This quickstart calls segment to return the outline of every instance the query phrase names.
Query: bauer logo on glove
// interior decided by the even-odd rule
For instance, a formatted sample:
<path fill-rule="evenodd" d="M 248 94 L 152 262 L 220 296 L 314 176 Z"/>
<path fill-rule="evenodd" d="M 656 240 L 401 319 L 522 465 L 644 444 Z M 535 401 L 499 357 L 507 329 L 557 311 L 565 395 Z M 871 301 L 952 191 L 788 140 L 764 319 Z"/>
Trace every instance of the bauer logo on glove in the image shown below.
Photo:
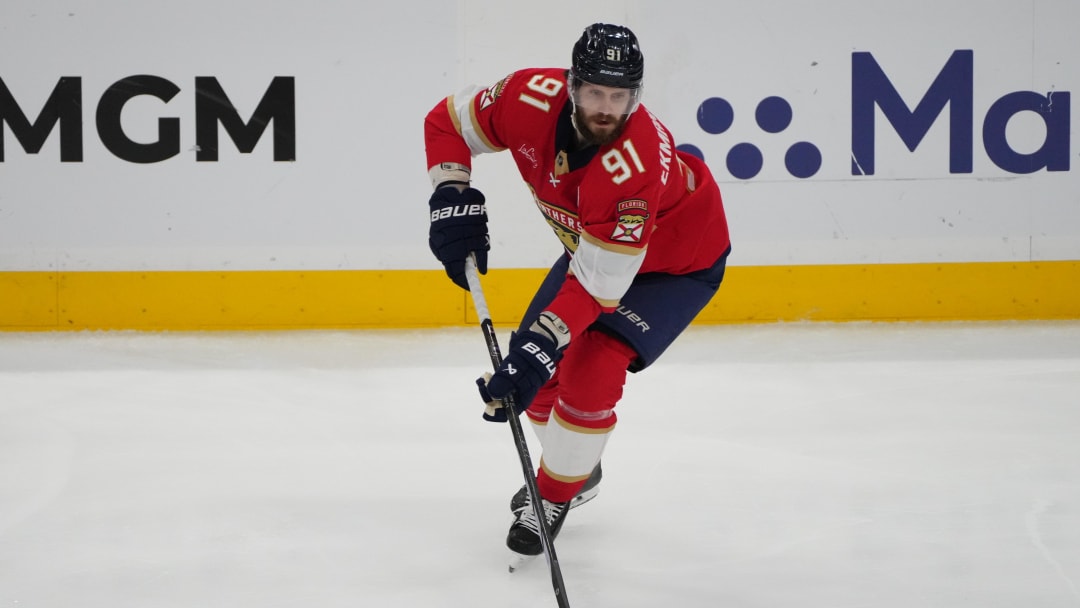
<path fill-rule="evenodd" d="M 471 216 L 482 216 L 486 221 L 486 205 L 482 204 L 471 204 L 467 205 L 463 205 L 431 210 L 431 221 L 434 222 L 452 217 Z"/>
<path fill-rule="evenodd" d="M 522 345 L 522 350 L 532 354 L 536 357 L 537 361 L 547 369 L 550 376 L 554 374 L 556 367 L 555 361 L 546 353 L 542 347 L 532 342 Z M 509 374 L 515 374 L 516 370 L 509 369 Z"/>

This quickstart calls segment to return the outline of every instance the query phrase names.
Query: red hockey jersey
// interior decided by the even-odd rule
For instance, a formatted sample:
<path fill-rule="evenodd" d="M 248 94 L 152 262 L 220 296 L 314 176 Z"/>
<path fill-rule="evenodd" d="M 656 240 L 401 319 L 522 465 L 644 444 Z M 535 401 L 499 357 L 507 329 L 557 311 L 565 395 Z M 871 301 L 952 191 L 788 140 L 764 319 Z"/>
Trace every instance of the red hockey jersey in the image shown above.
<path fill-rule="evenodd" d="M 577 249 L 583 233 L 603 247 L 648 248 L 637 273 L 656 272 L 683 274 L 710 267 L 729 247 L 728 229 L 720 193 L 707 166 L 696 157 L 677 151 L 670 131 L 642 105 L 628 117 L 621 136 L 610 144 L 573 151 L 572 110 L 564 68 L 518 70 L 489 88 L 446 98 L 428 113 L 424 127 L 428 170 L 443 163 L 457 163 L 470 168 L 472 155 L 509 150 L 541 213 L 572 256 Z"/>

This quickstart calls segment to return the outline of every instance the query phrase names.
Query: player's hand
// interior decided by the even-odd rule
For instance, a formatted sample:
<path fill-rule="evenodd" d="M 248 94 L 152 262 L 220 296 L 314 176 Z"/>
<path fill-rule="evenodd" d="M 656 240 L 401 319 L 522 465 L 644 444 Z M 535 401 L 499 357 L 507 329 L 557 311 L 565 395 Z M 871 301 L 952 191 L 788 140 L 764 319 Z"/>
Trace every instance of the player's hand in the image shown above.
<path fill-rule="evenodd" d="M 491 396 L 487 389 L 487 384 L 492 378 L 492 373 L 486 373 L 481 378 L 476 379 L 481 398 L 485 403 L 485 410 L 483 416 L 484 420 L 495 422 L 506 422 L 507 418 L 506 409 L 504 403 L 501 399 L 497 399 Z M 515 402 L 515 415 L 519 414 L 527 408 L 522 407 Z"/>
<path fill-rule="evenodd" d="M 569 342 L 570 334 L 565 324 L 555 314 L 545 311 L 529 330 L 511 334 L 509 352 L 494 375 L 486 375 L 476 381 L 481 397 L 487 406 L 483 419 L 496 422 L 505 422 L 508 417 L 501 400 L 513 393 L 516 416 L 524 411 L 532 402 L 540 388 L 552 378 L 563 351 Z"/>
<path fill-rule="evenodd" d="M 429 200 L 430 212 L 429 245 L 436 258 L 444 265 L 448 278 L 464 289 L 469 289 L 465 274 L 465 261 L 471 252 L 475 254 L 477 269 L 481 275 L 487 273 L 487 253 L 490 248 L 485 199 L 480 191 L 467 187 L 460 191 L 457 187 L 450 185 L 437 188 Z"/>

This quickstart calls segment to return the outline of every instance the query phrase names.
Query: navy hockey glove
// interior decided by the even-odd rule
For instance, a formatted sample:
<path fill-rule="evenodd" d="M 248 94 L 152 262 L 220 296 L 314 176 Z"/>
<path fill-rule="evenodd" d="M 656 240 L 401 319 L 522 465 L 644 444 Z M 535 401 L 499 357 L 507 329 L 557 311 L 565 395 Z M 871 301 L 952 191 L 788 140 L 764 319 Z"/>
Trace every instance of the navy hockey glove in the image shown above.
<path fill-rule="evenodd" d="M 557 363 L 570 340 L 569 329 L 558 316 L 546 311 L 528 329 L 511 335 L 509 352 L 494 375 L 487 375 L 477 380 L 481 398 L 488 406 L 483 416 L 485 420 L 496 422 L 506 422 L 507 414 L 500 400 L 513 393 L 515 406 L 515 415 L 521 414 L 532 402 L 540 388 L 551 379 L 555 372 Z"/>
<path fill-rule="evenodd" d="M 485 199 L 481 192 L 472 188 L 466 188 L 462 191 L 451 185 L 438 187 L 429 200 L 431 222 L 429 232 L 429 245 L 436 258 L 443 263 L 448 277 L 463 289 L 469 289 L 465 274 L 465 261 L 471 252 L 475 253 L 476 265 L 480 274 L 487 274 L 487 253 L 490 248 Z"/>

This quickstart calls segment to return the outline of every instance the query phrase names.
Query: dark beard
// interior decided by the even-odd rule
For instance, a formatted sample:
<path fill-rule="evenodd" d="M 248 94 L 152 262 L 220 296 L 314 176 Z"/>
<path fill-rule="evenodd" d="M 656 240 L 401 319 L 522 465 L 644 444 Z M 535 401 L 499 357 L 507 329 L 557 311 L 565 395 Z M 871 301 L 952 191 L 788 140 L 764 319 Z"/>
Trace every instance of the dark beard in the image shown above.
<path fill-rule="evenodd" d="M 582 141 L 582 146 L 585 147 L 592 145 L 602 146 L 612 143 L 618 139 L 621 135 L 628 117 L 624 116 L 612 131 L 608 134 L 603 135 L 598 134 L 588 127 L 583 111 L 579 107 L 574 107 L 574 125 Z"/>

